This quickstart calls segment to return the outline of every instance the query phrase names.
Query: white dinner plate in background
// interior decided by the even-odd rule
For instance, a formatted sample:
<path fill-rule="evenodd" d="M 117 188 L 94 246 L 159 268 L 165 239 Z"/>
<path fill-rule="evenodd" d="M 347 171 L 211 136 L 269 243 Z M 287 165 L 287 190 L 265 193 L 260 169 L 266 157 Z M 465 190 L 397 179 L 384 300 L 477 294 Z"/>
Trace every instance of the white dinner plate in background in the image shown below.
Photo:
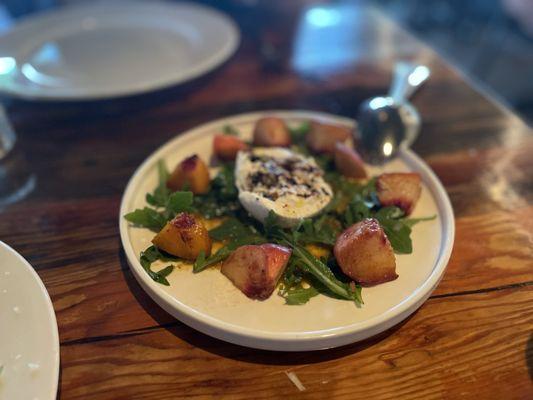
<path fill-rule="evenodd" d="M 353 127 L 353 120 L 315 112 L 291 111 L 270 111 L 229 117 L 202 125 L 178 136 L 161 147 L 142 164 L 130 179 L 122 199 L 119 222 L 122 244 L 134 275 L 145 291 L 165 310 L 183 322 L 200 331 L 223 340 L 246 346 L 264 349 L 290 351 L 316 350 L 349 344 L 377 334 L 395 325 L 415 311 L 428 298 L 443 276 L 452 248 L 454 237 L 454 216 L 449 199 L 439 180 L 425 163 L 410 150 L 402 151 L 399 157 L 382 168 L 367 168 L 371 176 L 384 172 L 400 172 L 415 171 L 421 175 L 423 185 L 422 194 L 412 216 L 416 217 L 437 215 L 436 219 L 418 224 L 413 228 L 412 237 L 414 250 L 412 254 L 396 255 L 398 279 L 370 288 L 363 288 L 362 294 L 365 304 L 359 308 L 352 302 L 319 295 L 302 306 L 289 306 L 275 293 L 265 301 L 251 300 L 242 293 L 215 267 L 194 275 L 190 266 L 175 269 L 167 278 L 171 286 L 164 286 L 153 281 L 143 269 L 139 261 L 139 253 L 150 246 L 154 233 L 150 230 L 132 226 L 121 216 L 136 209 L 146 206 L 145 195 L 157 186 L 157 161 L 163 159 L 171 169 L 184 158 L 196 153 L 205 161 L 211 158 L 213 136 L 227 124 L 237 128 L 245 139 L 250 140 L 256 119 L 268 115 L 281 117 L 290 125 L 297 126 L 304 121 L 312 119 Z"/>
<path fill-rule="evenodd" d="M 0 38 L 0 90 L 19 97 L 41 99 L 96 99 L 141 93 L 182 83 L 207 73 L 227 60 L 237 48 L 240 38 L 238 30 L 233 21 L 223 14 L 211 8 L 190 3 L 174 3 L 159 1 L 124 1 L 106 1 L 70 6 L 28 17 L 15 26 L 10 32 Z"/>

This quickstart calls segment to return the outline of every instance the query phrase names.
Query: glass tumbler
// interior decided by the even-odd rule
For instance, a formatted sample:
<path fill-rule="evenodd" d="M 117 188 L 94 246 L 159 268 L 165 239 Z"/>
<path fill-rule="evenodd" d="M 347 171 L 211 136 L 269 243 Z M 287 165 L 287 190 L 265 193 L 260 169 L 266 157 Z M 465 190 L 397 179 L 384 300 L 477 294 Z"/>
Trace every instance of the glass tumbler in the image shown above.
<path fill-rule="evenodd" d="M 16 135 L 9 121 L 6 113 L 4 107 L 0 105 L 0 211 L 8 205 L 19 201 L 28 195 L 35 188 L 35 176 L 32 174 L 27 161 L 16 144 L 17 140 Z"/>

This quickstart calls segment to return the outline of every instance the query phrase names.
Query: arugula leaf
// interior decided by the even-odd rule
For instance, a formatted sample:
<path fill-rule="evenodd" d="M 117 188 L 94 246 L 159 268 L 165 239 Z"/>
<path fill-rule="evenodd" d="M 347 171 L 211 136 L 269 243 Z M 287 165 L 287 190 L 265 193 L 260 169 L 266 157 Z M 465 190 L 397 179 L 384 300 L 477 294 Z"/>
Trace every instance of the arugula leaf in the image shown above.
<path fill-rule="evenodd" d="M 142 208 L 144 209 L 137 209 L 125 215 L 124 214 L 124 218 L 130 222 L 138 226 L 145 227 L 152 230 L 157 232 L 161 230 L 167 222 L 167 218 L 164 214 L 157 211 L 147 207 Z"/>
<path fill-rule="evenodd" d="M 429 217 L 413 218 L 405 218 L 403 221 L 405 224 L 411 228 L 415 225 L 420 222 L 426 221 L 435 220 L 437 216 L 435 215 Z"/>
<path fill-rule="evenodd" d="M 389 207 L 384 207 L 375 212 L 374 217 L 379 220 L 382 219 L 398 219 L 403 217 L 404 215 L 404 211 L 398 207 L 394 206 L 387 206 Z"/>
<path fill-rule="evenodd" d="M 348 178 L 342 175 L 337 171 L 325 173 L 325 179 L 333 188 L 334 192 L 336 192 L 351 198 L 352 199 L 357 196 L 363 198 L 369 197 L 372 192 L 375 192 L 375 178 L 371 179 L 365 183 L 361 183 Z"/>
<path fill-rule="evenodd" d="M 170 265 L 166 267 L 157 272 L 157 273 L 160 277 L 164 277 L 164 278 L 170 274 L 173 271 L 174 267 L 173 265 Z"/>
<path fill-rule="evenodd" d="M 212 186 L 216 193 L 217 197 L 224 200 L 232 200 L 237 199 L 238 195 L 238 190 L 236 187 L 235 182 L 234 165 L 230 163 L 231 164 L 223 164 L 215 178 L 213 179 Z"/>
<path fill-rule="evenodd" d="M 210 256 L 206 258 L 205 252 L 201 251 L 199 255 L 195 261 L 193 265 L 193 272 L 196 273 L 200 272 L 204 270 L 208 267 L 224 260 L 230 256 L 232 252 L 242 245 L 249 244 L 253 243 L 247 243 L 233 242 L 220 248 L 215 253 Z"/>
<path fill-rule="evenodd" d="M 296 127 L 289 127 L 289 132 L 293 143 L 302 143 L 310 129 L 311 125 L 309 121 L 305 121 Z"/>
<path fill-rule="evenodd" d="M 152 230 L 157 231 L 161 230 L 168 221 L 175 217 L 176 214 L 192 210 L 191 206 L 193 202 L 193 194 L 190 192 L 172 192 L 167 188 L 166 184 L 169 174 L 166 166 L 163 160 L 159 160 L 157 165 L 158 173 L 158 185 L 153 192 L 146 195 L 146 202 L 156 208 L 164 208 L 163 212 L 152 208 L 146 207 L 142 209 L 137 209 L 125 215 L 126 220 L 138 226 L 145 227 Z"/>
<path fill-rule="evenodd" d="M 311 156 L 311 153 L 304 143 L 293 143 L 290 148 L 293 152 L 298 153 L 304 156 Z"/>
<path fill-rule="evenodd" d="M 221 247 L 217 252 L 206 258 L 204 250 L 202 250 L 195 261 L 193 265 L 193 272 L 198 273 L 204 270 L 208 267 L 226 259 L 231 253 L 234 250 L 230 245 Z"/>
<path fill-rule="evenodd" d="M 233 164 L 223 164 L 219 172 L 212 182 L 212 186 L 211 190 L 208 194 L 194 197 L 194 209 L 208 219 L 225 216 L 232 215 L 243 208 L 238 200 L 238 191 L 235 185 L 234 168 Z"/>
<path fill-rule="evenodd" d="M 356 304 L 362 305 L 364 302 L 362 296 L 362 286 L 352 281 L 349 284 L 350 289 L 354 297 Z"/>
<path fill-rule="evenodd" d="M 297 243 L 298 235 L 294 230 L 288 232 L 279 226 L 277 218 L 275 214 L 271 212 L 264 221 L 264 226 L 265 232 L 268 238 L 288 247 L 293 249 L 290 262 L 295 264 L 301 271 L 310 275 L 318 281 L 326 290 L 330 294 L 336 297 L 353 301 L 358 305 L 362 304 L 361 297 L 354 286 L 353 290 L 349 284 L 339 281 L 329 267 L 323 262 L 314 256 L 304 247 Z"/>
<path fill-rule="evenodd" d="M 336 172 L 331 172 L 326 174 L 325 179 L 332 186 L 334 193 L 334 198 L 327 207 L 326 211 L 341 216 L 351 202 L 358 201 L 364 202 L 364 206 L 369 209 L 374 208 L 378 204 L 375 186 L 375 179 L 371 179 L 365 183 L 356 182 L 345 177 Z"/>
<path fill-rule="evenodd" d="M 404 213 L 399 207 L 384 207 L 376 210 L 378 204 L 375 193 L 375 182 L 372 180 L 365 185 L 357 187 L 352 182 L 343 182 L 341 179 L 336 181 L 336 184 L 341 186 L 340 190 L 343 195 L 351 198 L 351 201 L 345 206 L 340 218 L 346 228 L 366 218 L 376 218 L 380 224 L 388 238 L 394 251 L 399 254 L 408 254 L 412 253 L 412 241 L 410 237 L 412 226 L 421 221 L 433 220 L 436 216 L 424 218 L 408 219 L 404 217 Z"/>
<path fill-rule="evenodd" d="M 300 285 L 289 288 L 289 289 L 283 292 L 279 292 L 278 294 L 285 299 L 285 304 L 290 305 L 301 305 L 306 303 L 313 297 L 317 296 L 320 292 L 316 288 L 312 287 L 304 288 Z"/>
<path fill-rule="evenodd" d="M 314 157 L 315 161 L 324 172 L 327 173 L 334 171 L 336 171 L 336 166 L 335 168 L 334 160 L 332 156 L 327 154 L 322 154 L 320 155 L 315 155 Z"/>
<path fill-rule="evenodd" d="M 410 237 L 412 224 L 417 222 L 407 223 L 402 218 L 404 214 L 402 210 L 396 207 L 385 207 L 375 211 L 368 207 L 368 204 L 362 200 L 354 200 L 348 204 L 341 218 L 345 227 L 350 226 L 367 218 L 373 218 L 377 219 L 389 240 L 394 251 L 400 254 L 410 254 L 412 251 L 412 242 Z"/>
<path fill-rule="evenodd" d="M 293 232 L 293 236 L 297 242 L 307 244 L 313 243 L 333 246 L 338 235 L 341 231 L 342 225 L 333 217 L 325 214 L 315 219 L 304 219 L 300 224 Z"/>
<path fill-rule="evenodd" d="M 165 206 L 171 220 L 177 213 L 185 212 L 189 212 L 192 210 L 193 198 L 193 193 L 186 191 L 179 191 L 173 193 L 168 197 L 167 202 Z"/>
<path fill-rule="evenodd" d="M 170 265 L 156 272 L 151 269 L 151 265 L 154 261 L 158 260 L 167 261 L 175 261 L 179 258 L 164 254 L 160 251 L 154 246 L 151 246 L 141 253 L 140 262 L 143 268 L 154 281 L 164 285 L 169 286 L 169 282 L 166 278 L 173 270 L 175 266 Z"/>
<path fill-rule="evenodd" d="M 265 234 L 267 237 L 272 236 L 277 236 L 281 235 L 283 231 L 279 224 L 278 218 L 274 211 L 270 210 L 269 213 L 263 222 L 263 227 Z"/>
<path fill-rule="evenodd" d="M 361 200 L 355 200 L 348 204 L 342 216 L 342 219 L 345 226 L 350 226 L 362 220 L 371 216 L 371 211 L 365 202 Z"/>
<path fill-rule="evenodd" d="M 299 285 L 302 281 L 303 277 L 302 271 L 298 268 L 297 261 L 295 257 L 291 257 L 281 279 L 282 283 L 280 293 L 282 295 L 291 288 Z"/>
<path fill-rule="evenodd" d="M 304 247 L 285 241 L 286 244 L 293 248 L 293 256 L 298 257 L 298 266 L 305 272 L 310 274 L 322 284 L 335 296 L 345 299 L 354 301 L 358 305 L 362 304 L 361 297 L 357 294 L 356 287 L 352 289 L 349 284 L 339 281 L 328 267 L 328 266 L 314 256 Z"/>
<path fill-rule="evenodd" d="M 210 230 L 208 235 L 215 240 L 222 241 L 230 239 L 234 239 L 240 237 L 245 236 L 251 232 L 239 220 L 235 218 L 231 218 L 226 220 L 219 226 Z"/>
<path fill-rule="evenodd" d="M 194 196 L 194 209 L 205 218 L 209 219 L 231 215 L 233 215 L 242 208 L 238 200 L 222 202 L 215 197 L 211 194 L 200 196 Z"/>
<path fill-rule="evenodd" d="M 220 226 L 209 231 L 210 237 L 216 240 L 225 241 L 231 241 L 222 247 L 209 257 L 206 258 L 205 253 L 202 251 L 197 258 L 193 266 L 193 272 L 200 272 L 212 265 L 224 260 L 235 250 L 239 247 L 246 245 L 252 245 L 265 243 L 266 239 L 259 234 L 252 226 L 246 226 L 236 219 L 229 219 Z"/>
<path fill-rule="evenodd" d="M 239 220 L 235 218 L 229 218 L 217 227 L 209 231 L 209 235 L 212 239 L 220 241 L 234 240 L 243 241 L 252 241 L 265 240 L 253 226 L 249 225 L 245 225 Z"/>
<path fill-rule="evenodd" d="M 401 254 L 408 254 L 412 253 L 412 241 L 410 237 L 411 231 L 411 226 L 402 219 L 404 212 L 397 207 L 384 207 L 376 212 L 374 216 L 379 222 L 388 238 L 395 252 Z"/>
<path fill-rule="evenodd" d="M 169 177 L 169 173 L 164 160 L 159 160 L 157 165 L 158 173 L 158 185 L 155 189 L 153 193 L 146 194 L 146 201 L 151 205 L 158 207 L 165 207 L 167 203 L 169 196 L 171 192 L 169 188 L 167 188 L 166 183 Z"/>
<path fill-rule="evenodd" d="M 239 131 L 234 127 L 230 125 L 225 125 L 222 130 L 223 133 L 227 135 L 239 136 Z"/>
<path fill-rule="evenodd" d="M 143 209 L 137 209 L 125 215 L 124 218 L 135 225 L 147 228 L 152 230 L 158 232 L 163 228 L 168 221 L 175 217 L 178 213 L 190 211 L 192 210 L 191 206 L 193 201 L 193 196 L 191 192 L 174 192 L 167 197 L 165 205 L 165 210 L 161 212 L 145 206 Z"/>
<path fill-rule="evenodd" d="M 193 266 L 193 272 L 197 273 L 202 271 L 208 267 L 226 259 L 231 253 L 239 247 L 244 245 L 259 244 L 265 243 L 266 239 L 261 235 L 253 225 L 247 225 L 235 218 L 229 218 L 217 227 L 209 231 L 210 237 L 215 240 L 229 242 L 207 258 L 204 252 L 200 253 Z"/>
<path fill-rule="evenodd" d="M 410 237 L 411 232 L 411 228 L 405 224 L 400 220 L 384 220 L 380 220 L 380 225 L 382 226 L 385 233 L 390 242 L 393 249 L 396 253 L 403 254 L 408 254 L 412 253 L 412 241 Z"/>
<path fill-rule="evenodd" d="M 320 292 L 313 285 L 309 288 L 304 288 L 302 285 L 304 272 L 298 267 L 298 261 L 297 257 L 291 257 L 281 279 L 281 284 L 278 293 L 279 296 L 284 298 L 287 305 L 300 305 L 305 303 Z M 315 290 L 317 294 L 313 294 Z"/>
<path fill-rule="evenodd" d="M 201 250 L 195 261 L 193 265 L 193 272 L 198 272 L 204 269 L 205 268 L 204 266 L 206 263 L 206 255 L 205 250 Z"/>

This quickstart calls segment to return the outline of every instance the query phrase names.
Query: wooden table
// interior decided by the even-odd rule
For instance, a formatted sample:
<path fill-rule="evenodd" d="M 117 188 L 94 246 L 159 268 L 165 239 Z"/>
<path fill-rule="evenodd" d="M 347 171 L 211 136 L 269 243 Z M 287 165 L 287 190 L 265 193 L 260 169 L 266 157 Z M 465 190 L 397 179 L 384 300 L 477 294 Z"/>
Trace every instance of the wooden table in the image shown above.
<path fill-rule="evenodd" d="M 293 5 L 283 11 L 252 11 L 228 6 L 243 28 L 243 42 L 236 55 L 220 70 L 193 84 L 138 97 L 103 102 L 54 104 L 10 102 L 8 110 L 39 183 L 31 196 L 0 214 L 0 239 L 17 249 L 36 268 L 51 295 L 57 316 L 61 343 L 60 399 L 163 399 L 183 397 L 249 399 L 283 398 L 474 399 L 531 399 L 533 366 L 533 138 L 530 130 L 517 117 L 476 90 L 455 70 L 428 48 L 376 12 L 353 6 L 328 14 L 304 11 Z M 414 147 L 440 177 L 450 195 L 456 215 L 456 242 L 444 279 L 429 300 L 411 318 L 375 338 L 341 348 L 318 352 L 280 353 L 248 349 L 210 338 L 180 323 L 160 309 L 141 289 L 128 268 L 118 235 L 119 204 L 124 187 L 136 167 L 158 146 L 185 130 L 215 118 L 252 110 L 271 109 L 311 109 L 352 116 L 362 99 L 386 92 L 393 63 L 397 58 L 422 60 L 432 68 L 433 76 L 414 101 L 424 119 L 423 132 Z M 287 377 L 293 371 L 306 388 L 301 392 Z"/>

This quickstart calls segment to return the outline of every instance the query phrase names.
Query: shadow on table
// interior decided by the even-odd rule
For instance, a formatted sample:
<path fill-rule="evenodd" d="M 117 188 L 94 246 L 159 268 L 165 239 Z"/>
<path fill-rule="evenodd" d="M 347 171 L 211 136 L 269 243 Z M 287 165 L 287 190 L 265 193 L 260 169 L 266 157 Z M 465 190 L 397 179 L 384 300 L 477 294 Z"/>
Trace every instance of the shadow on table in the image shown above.
<path fill-rule="evenodd" d="M 180 322 L 167 313 L 154 302 L 142 288 L 131 273 L 124 251 L 121 248 L 119 256 L 125 280 L 132 294 L 144 309 L 159 325 L 131 332 L 138 334 L 147 334 L 156 329 L 164 329 L 182 341 L 215 355 L 240 361 L 251 363 L 275 365 L 293 365 L 318 363 L 345 357 L 366 349 L 384 340 L 396 332 L 410 319 L 412 315 L 397 325 L 369 339 L 356 343 L 332 349 L 316 351 L 282 352 L 255 349 L 233 344 L 216 339 L 195 330 Z"/>
<path fill-rule="evenodd" d="M 528 369 L 530 379 L 533 381 L 533 333 L 531 333 L 528 340 L 526 347 L 526 355 L 525 353 L 527 367 Z"/>
<path fill-rule="evenodd" d="M 163 327 L 179 323 L 176 319 L 160 307 L 142 288 L 133 275 L 130 268 L 125 254 L 121 244 L 119 243 L 120 250 L 118 254 L 121 266 L 121 270 L 125 281 L 130 291 L 137 301 L 143 308 L 156 322 L 158 326 Z M 152 331 L 151 328 L 140 329 L 140 333 Z"/>
<path fill-rule="evenodd" d="M 384 332 L 369 339 L 356 343 L 336 348 L 316 351 L 307 351 L 289 352 L 262 350 L 249 348 L 221 341 L 195 331 L 185 333 L 183 325 L 179 326 L 165 327 L 168 331 L 189 344 L 213 354 L 223 357 L 249 363 L 273 365 L 286 365 L 288 366 L 319 363 L 342 358 L 357 353 L 373 346 L 384 340 L 401 328 L 404 322 Z M 185 327 L 189 332 L 193 329 Z"/>
<path fill-rule="evenodd" d="M 62 384 L 63 370 L 61 362 L 60 364 L 58 380 L 58 385 L 57 389 L 56 400 L 60 400 L 61 398 L 62 388 Z"/>

